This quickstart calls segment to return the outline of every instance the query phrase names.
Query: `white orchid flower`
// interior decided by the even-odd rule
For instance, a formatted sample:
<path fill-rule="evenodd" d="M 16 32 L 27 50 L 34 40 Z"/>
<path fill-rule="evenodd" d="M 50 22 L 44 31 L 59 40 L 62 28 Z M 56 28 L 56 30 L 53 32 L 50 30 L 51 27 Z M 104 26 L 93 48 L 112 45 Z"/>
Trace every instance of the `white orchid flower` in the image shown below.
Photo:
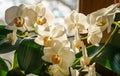
<path fill-rule="evenodd" d="M 70 67 L 71 75 L 72 76 L 79 76 L 79 71 L 75 69 L 71 68 Z"/>
<path fill-rule="evenodd" d="M 107 29 L 108 34 L 111 30 L 111 26 L 114 20 L 114 16 L 117 11 L 116 11 L 118 7 L 120 4 L 114 4 L 106 8 L 101 8 L 103 9 L 98 10 L 87 15 L 88 21 L 88 22 L 91 26 L 96 25 L 94 26 L 99 26 L 101 29 L 103 31 Z"/>
<path fill-rule="evenodd" d="M 15 44 L 17 40 L 16 31 L 18 30 L 13 30 L 13 32 L 8 34 L 7 35 L 7 39 L 13 44 L 11 45 L 15 45 Z"/>
<path fill-rule="evenodd" d="M 96 76 L 95 65 L 95 63 L 94 63 L 88 67 L 88 74 L 84 75 L 87 76 Z"/>
<path fill-rule="evenodd" d="M 64 27 L 60 25 L 55 25 L 57 26 L 52 26 L 50 27 L 50 31 L 43 31 L 39 30 L 37 31 L 39 35 L 38 36 L 35 40 L 36 43 L 40 45 L 43 45 L 48 47 L 53 45 L 54 40 L 58 40 L 62 42 L 67 40 L 67 37 L 64 31 Z"/>
<path fill-rule="evenodd" d="M 81 51 L 79 50 L 81 50 L 83 45 L 83 41 L 81 41 L 80 36 L 77 28 L 76 30 L 73 42 L 72 43 L 72 47 L 76 54 L 77 53 Z"/>
<path fill-rule="evenodd" d="M 87 30 L 86 30 L 88 26 L 87 19 L 87 18 L 84 14 L 80 13 L 76 12 L 78 11 L 73 11 L 70 16 L 66 17 L 65 20 L 67 30 L 68 34 L 73 35 L 75 34 L 76 27 L 78 29 L 79 33 L 87 33 Z"/>
<path fill-rule="evenodd" d="M 96 46 L 99 46 L 99 44 L 102 38 L 102 34 L 103 35 L 101 30 L 100 27 L 94 26 L 90 26 L 88 29 L 88 35 L 87 42 L 92 44 Z"/>
<path fill-rule="evenodd" d="M 71 76 L 79 76 L 79 74 L 78 70 L 74 69 L 70 67 L 70 71 L 69 73 L 69 68 L 64 69 L 55 64 L 56 65 L 50 65 L 49 67 L 49 71 L 50 75 L 55 76 L 69 76 L 70 72 L 71 74 Z"/>
<path fill-rule="evenodd" d="M 107 14 L 113 14 L 119 11 L 118 10 L 118 9 L 120 5 L 120 3 L 116 3 L 114 4 L 113 4 L 107 7 L 106 10 L 108 10 L 104 13 Z"/>
<path fill-rule="evenodd" d="M 69 69 L 68 68 L 64 69 L 59 66 L 55 64 L 54 65 L 50 65 L 49 68 L 49 74 L 53 76 L 69 76 Z"/>
<path fill-rule="evenodd" d="M 55 17 L 54 16 L 51 11 L 46 8 L 42 3 L 40 3 L 38 4 L 30 7 L 37 13 L 37 18 L 36 22 L 34 26 L 37 28 L 41 28 L 41 30 L 45 30 L 44 29 L 49 27 L 47 26 L 53 23 L 51 22 L 53 22 Z"/>
<path fill-rule="evenodd" d="M 62 44 L 65 42 L 62 42 L 62 43 L 58 41 L 59 42 L 55 42 L 57 43 L 52 46 L 53 47 L 48 47 L 44 48 L 44 56 L 42 56 L 42 59 L 53 64 L 56 64 L 60 66 L 58 67 L 65 68 L 69 68 L 73 63 L 75 59 L 75 53 L 72 51 L 73 50 L 68 47 L 65 47 L 65 44 Z"/>
<path fill-rule="evenodd" d="M 22 31 L 27 31 L 25 30 L 30 31 L 34 30 L 34 24 L 36 20 L 37 15 L 36 12 L 35 12 L 31 9 L 26 8 L 28 7 L 24 7 L 26 6 L 22 4 L 19 6 L 13 6 L 7 9 L 5 13 L 5 20 L 8 25 L 7 28 L 13 30 L 20 29 Z"/>
<path fill-rule="evenodd" d="M 88 56 L 86 47 L 83 43 L 82 48 L 82 57 L 80 59 L 80 63 L 83 68 L 86 68 L 90 63 L 90 58 Z"/>

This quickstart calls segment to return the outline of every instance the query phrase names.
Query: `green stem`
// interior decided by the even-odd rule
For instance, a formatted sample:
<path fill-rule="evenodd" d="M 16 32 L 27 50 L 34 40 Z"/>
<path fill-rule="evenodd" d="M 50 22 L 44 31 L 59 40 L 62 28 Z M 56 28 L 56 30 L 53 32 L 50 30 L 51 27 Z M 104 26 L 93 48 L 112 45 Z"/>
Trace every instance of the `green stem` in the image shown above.
<path fill-rule="evenodd" d="M 103 50 L 107 45 L 112 38 L 113 36 L 116 32 L 118 28 L 118 26 L 117 24 L 109 37 L 106 42 L 102 47 L 103 48 L 101 48 L 91 57 L 91 61 L 103 51 Z"/>
<path fill-rule="evenodd" d="M 82 37 L 81 40 L 84 40 L 88 38 L 88 36 L 84 37 Z"/>
<path fill-rule="evenodd" d="M 73 63 L 72 67 L 73 67 L 80 62 L 80 58 L 79 58 Z"/>

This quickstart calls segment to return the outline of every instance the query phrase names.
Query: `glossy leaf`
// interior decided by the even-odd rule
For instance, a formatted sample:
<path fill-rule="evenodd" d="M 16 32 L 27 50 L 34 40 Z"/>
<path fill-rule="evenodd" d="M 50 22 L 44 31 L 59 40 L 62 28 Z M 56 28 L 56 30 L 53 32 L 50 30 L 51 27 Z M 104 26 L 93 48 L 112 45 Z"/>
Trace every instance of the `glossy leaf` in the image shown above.
<path fill-rule="evenodd" d="M 8 69 L 7 65 L 3 59 L 1 57 L 0 59 L 0 69 L 7 71 L 8 71 Z"/>
<path fill-rule="evenodd" d="M 19 67 L 17 56 L 17 52 L 15 50 L 14 56 L 13 63 L 12 67 L 13 65 L 13 68 Z"/>
<path fill-rule="evenodd" d="M 101 76 L 118 76 L 118 74 L 114 72 L 111 70 L 110 70 L 104 66 L 98 63 L 95 64 L 96 70 Z M 99 76 L 99 75 L 98 74 L 98 76 Z"/>
<path fill-rule="evenodd" d="M 120 48 L 120 33 L 116 33 L 113 37 L 110 43 L 114 46 Z"/>
<path fill-rule="evenodd" d="M 8 73 L 8 69 L 7 65 L 1 57 L 0 59 L 0 76 L 6 76 L 7 71 Z"/>
<path fill-rule="evenodd" d="M 3 41 L 0 41 L 0 53 L 5 53 L 13 51 L 17 49 L 19 44 L 20 39 L 19 41 L 18 39 L 15 45 L 13 45 L 9 42 L 5 40 L 4 42 L 4 38 Z"/>
<path fill-rule="evenodd" d="M 11 70 L 7 73 L 7 75 L 5 76 L 26 76 L 21 72 L 20 68 L 15 68 Z"/>
<path fill-rule="evenodd" d="M 120 21 L 120 12 L 118 13 L 116 13 L 114 21 Z"/>
<path fill-rule="evenodd" d="M 0 70 L 0 76 L 6 76 L 7 72 L 3 70 Z"/>
<path fill-rule="evenodd" d="M 51 66 L 51 64 L 46 62 L 46 63 L 42 65 L 42 68 L 39 68 L 33 71 L 32 73 L 33 73 L 40 76 L 50 76 L 48 73 L 48 68 L 50 64 Z"/>
<path fill-rule="evenodd" d="M 100 64 L 110 70 L 116 73 L 120 74 L 120 54 L 119 56 L 120 52 L 119 49 L 120 51 L 120 49 L 117 48 L 109 44 L 109 45 L 106 46 L 101 53 L 102 54 L 100 54 L 91 61 L 96 62 Z M 88 48 L 88 52 L 89 56 L 92 56 L 92 52 L 93 49 L 90 48 L 94 48 L 94 50 L 98 51 L 100 47 L 104 46 L 102 45 L 98 47 L 95 46 Z M 91 53 L 89 52 L 90 50 L 91 52 Z M 117 53 L 117 58 L 116 56 Z M 93 51 L 94 53 L 95 51 Z"/>
<path fill-rule="evenodd" d="M 30 73 L 34 71 L 39 68 L 42 68 L 43 62 L 43 60 L 41 58 L 43 54 L 43 49 L 44 47 L 39 45 L 34 42 L 34 39 L 27 39 L 23 40 L 20 44 L 18 49 L 17 50 L 17 55 L 18 61 L 20 68 L 26 72 L 26 74 Z"/>
<path fill-rule="evenodd" d="M 5 28 L 7 26 L 3 25 L 0 25 L 0 35 L 2 35 L 6 36 L 7 34 L 12 32 L 12 30 L 9 30 Z"/>

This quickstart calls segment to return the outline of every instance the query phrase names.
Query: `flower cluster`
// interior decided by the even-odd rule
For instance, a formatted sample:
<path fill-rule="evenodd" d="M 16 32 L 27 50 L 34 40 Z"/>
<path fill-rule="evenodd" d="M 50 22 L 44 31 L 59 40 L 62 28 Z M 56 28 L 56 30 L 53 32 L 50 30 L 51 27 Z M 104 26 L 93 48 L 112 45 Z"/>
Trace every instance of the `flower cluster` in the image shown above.
<path fill-rule="evenodd" d="M 103 9 L 98 10 L 87 15 L 82 14 L 84 13 L 78 13 L 76 10 L 72 11 L 70 15 L 65 17 L 64 20 L 64 25 L 56 24 L 54 22 L 55 18 L 51 11 L 48 10 L 44 5 L 40 3 L 40 4 L 28 6 L 26 6 L 22 4 L 18 6 L 13 6 L 7 9 L 5 13 L 5 20 L 7 24 L 6 28 L 13 31 L 12 32 L 12 33 L 7 34 L 7 39 L 13 44 L 11 45 L 15 45 L 18 38 L 19 37 L 23 38 L 24 39 L 34 38 L 34 41 L 36 44 L 44 46 L 43 54 L 42 59 L 46 62 L 50 63 L 50 64 L 47 70 L 48 70 L 48 74 L 52 75 L 53 76 L 79 76 L 79 70 L 72 67 L 73 64 L 76 59 L 76 56 L 75 55 L 80 52 L 82 52 L 82 56 L 80 57 L 80 61 L 78 65 L 79 66 L 83 68 L 83 70 L 86 70 L 87 72 L 86 76 L 96 76 L 95 65 L 95 63 L 91 63 L 91 57 L 88 57 L 86 46 L 86 45 L 83 40 L 86 39 L 87 39 L 88 44 L 93 44 L 91 45 L 99 46 L 99 44 L 103 36 L 103 31 L 107 30 L 107 31 L 109 34 L 111 30 L 111 26 L 114 21 L 115 15 L 115 13 L 119 12 L 120 10 L 118 7 L 120 4 L 114 4 L 106 8 L 101 8 Z M 18 34 L 18 29 L 21 33 L 22 31 L 22 35 L 20 34 Z M 71 40 L 69 40 L 70 37 L 75 37 Z M 86 34 L 87 36 L 85 37 L 81 35 Z"/>

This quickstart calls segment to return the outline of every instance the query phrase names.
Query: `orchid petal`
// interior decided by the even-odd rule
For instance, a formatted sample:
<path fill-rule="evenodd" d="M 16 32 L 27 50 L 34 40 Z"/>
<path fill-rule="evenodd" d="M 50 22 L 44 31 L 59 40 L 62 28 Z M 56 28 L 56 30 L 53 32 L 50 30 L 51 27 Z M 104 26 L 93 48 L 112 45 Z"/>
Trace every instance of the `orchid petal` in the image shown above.
<path fill-rule="evenodd" d="M 17 15 L 18 7 L 16 6 L 15 6 L 8 8 L 5 12 L 5 20 L 7 24 L 8 24 L 12 23 L 14 19 Z"/>

